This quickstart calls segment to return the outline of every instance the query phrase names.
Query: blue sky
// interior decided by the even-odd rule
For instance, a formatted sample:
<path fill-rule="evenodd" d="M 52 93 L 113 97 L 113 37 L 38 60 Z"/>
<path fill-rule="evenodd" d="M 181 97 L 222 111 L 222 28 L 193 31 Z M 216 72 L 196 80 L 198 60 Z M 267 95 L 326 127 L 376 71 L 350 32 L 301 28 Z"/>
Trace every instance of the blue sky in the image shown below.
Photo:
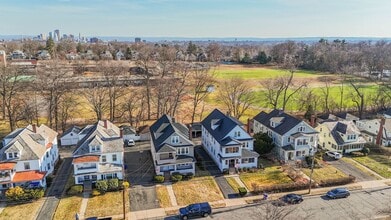
<path fill-rule="evenodd" d="M 66 33 L 81 34 L 85 36 L 130 36 L 159 37 L 163 36 L 180 37 L 337 37 L 341 36 L 350 37 L 391 37 L 391 0 L 0 0 L 0 35 L 34 35 L 47 32 L 60 28 L 61 34 Z"/>

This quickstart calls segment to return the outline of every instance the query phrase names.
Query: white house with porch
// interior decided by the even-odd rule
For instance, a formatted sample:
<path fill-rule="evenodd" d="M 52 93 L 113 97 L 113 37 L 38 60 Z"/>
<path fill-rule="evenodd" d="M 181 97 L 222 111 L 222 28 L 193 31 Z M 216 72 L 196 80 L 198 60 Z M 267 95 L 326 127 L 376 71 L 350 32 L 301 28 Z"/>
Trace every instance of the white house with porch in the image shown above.
<path fill-rule="evenodd" d="M 215 109 L 201 122 L 202 128 L 202 144 L 207 153 L 210 155 L 221 171 L 231 168 L 257 167 L 259 154 L 253 150 L 253 138 L 243 129 L 243 124 L 236 119 L 223 113 L 217 109 Z"/>
<path fill-rule="evenodd" d="M 109 121 L 105 120 L 106 121 L 99 121 L 95 124 L 86 126 L 79 134 L 79 140 L 77 144 L 77 147 L 73 153 L 73 161 L 75 184 L 82 184 L 86 181 L 91 182 L 96 182 L 97 180 L 117 178 L 119 179 L 123 179 L 123 160 L 124 156 L 123 139 L 122 140 L 120 129 Z"/>
<path fill-rule="evenodd" d="M 186 174 L 190 173 L 195 174 L 194 143 L 189 138 L 189 130 L 185 125 L 178 123 L 173 119 L 167 115 L 164 115 L 156 121 L 150 128 L 151 140 L 151 151 L 156 174 L 159 175 L 172 174 L 174 171 L 182 174 Z"/>
<path fill-rule="evenodd" d="M 46 187 L 46 181 L 45 177 L 53 172 L 54 168 L 59 156 L 57 144 L 57 132 L 44 125 L 38 127 L 35 125 L 30 125 L 24 128 L 20 128 L 15 130 L 4 138 L 2 142 L 3 146 L 0 150 L 0 190 L 4 190 L 15 186 L 32 187 Z"/>
<path fill-rule="evenodd" d="M 267 133 L 269 137 L 271 137 L 276 147 L 275 150 L 278 155 L 280 160 L 289 161 L 301 160 L 315 152 L 317 148 L 318 132 L 307 123 L 288 114 L 280 110 L 275 109 L 269 113 L 263 112 L 263 111 L 254 117 L 253 128 L 254 133 Z"/>

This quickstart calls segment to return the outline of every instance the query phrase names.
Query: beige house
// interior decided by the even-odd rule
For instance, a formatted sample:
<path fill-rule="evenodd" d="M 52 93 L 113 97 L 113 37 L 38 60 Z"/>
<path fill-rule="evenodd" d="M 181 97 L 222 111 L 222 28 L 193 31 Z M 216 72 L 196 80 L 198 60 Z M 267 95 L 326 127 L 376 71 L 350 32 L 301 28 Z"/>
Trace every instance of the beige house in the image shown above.
<path fill-rule="evenodd" d="M 351 121 L 332 121 L 328 122 L 324 122 L 320 124 L 316 127 L 316 130 L 319 131 L 319 146 L 324 149 L 335 151 L 342 153 L 348 153 L 362 150 L 366 142 L 366 141 L 355 124 Z"/>

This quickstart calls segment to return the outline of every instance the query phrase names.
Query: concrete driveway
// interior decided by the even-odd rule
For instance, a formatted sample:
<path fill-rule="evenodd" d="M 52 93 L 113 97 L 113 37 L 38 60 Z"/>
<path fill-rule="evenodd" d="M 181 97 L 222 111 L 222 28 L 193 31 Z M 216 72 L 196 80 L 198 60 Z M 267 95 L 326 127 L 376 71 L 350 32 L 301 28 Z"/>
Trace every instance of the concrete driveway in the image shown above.
<path fill-rule="evenodd" d="M 126 147 L 124 155 L 125 159 L 126 168 L 126 177 L 131 185 L 129 194 L 130 198 L 130 207 L 131 211 L 137 211 L 149 209 L 159 208 L 159 204 L 157 198 L 155 186 L 153 182 L 153 178 L 155 174 L 154 167 L 150 150 L 150 142 L 136 142 L 136 145 L 132 147 Z"/>
<path fill-rule="evenodd" d="M 349 174 L 355 177 L 356 177 L 356 181 L 360 182 L 363 181 L 376 180 L 376 178 L 375 177 L 363 172 L 354 166 L 340 159 L 341 160 L 336 160 L 327 156 L 328 155 L 324 155 L 323 158 L 326 161 L 330 164 L 332 165 L 346 174 L 349 175 Z"/>

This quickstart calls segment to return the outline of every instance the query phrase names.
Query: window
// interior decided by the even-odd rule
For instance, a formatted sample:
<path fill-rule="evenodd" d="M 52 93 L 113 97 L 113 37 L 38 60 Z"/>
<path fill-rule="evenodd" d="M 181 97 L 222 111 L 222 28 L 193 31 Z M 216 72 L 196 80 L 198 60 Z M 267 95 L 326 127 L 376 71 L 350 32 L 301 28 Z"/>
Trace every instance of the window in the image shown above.
<path fill-rule="evenodd" d="M 300 126 L 299 128 L 298 126 L 298 131 L 300 132 L 304 132 L 305 131 L 305 127 L 304 126 Z"/>
<path fill-rule="evenodd" d="M 49 152 L 46 152 L 46 156 L 48 159 L 49 156 Z"/>
<path fill-rule="evenodd" d="M 117 161 L 117 156 L 118 155 L 114 154 L 112 156 L 112 161 Z"/>
<path fill-rule="evenodd" d="M 314 141 L 314 137 L 312 136 L 311 135 L 310 142 L 313 142 Z"/>
<path fill-rule="evenodd" d="M 239 150 L 239 148 L 237 147 L 228 147 L 225 149 L 225 153 L 237 153 Z"/>
<path fill-rule="evenodd" d="M 255 161 L 255 159 L 253 158 L 249 158 L 248 162 L 249 160 L 249 163 L 254 163 Z"/>
<path fill-rule="evenodd" d="M 172 136 L 171 139 L 171 143 L 175 143 L 173 144 L 179 143 L 179 136 Z"/>
<path fill-rule="evenodd" d="M 287 140 L 289 144 L 290 141 L 290 137 L 289 136 Z"/>
<path fill-rule="evenodd" d="M 228 165 L 228 160 L 225 160 L 225 165 Z"/>
<path fill-rule="evenodd" d="M 13 158 L 13 153 L 8 153 L 8 158 L 11 159 Z"/>
<path fill-rule="evenodd" d="M 47 164 L 47 170 L 50 170 L 50 164 Z"/>
<path fill-rule="evenodd" d="M 24 162 L 24 168 L 25 170 L 29 170 L 30 168 L 30 166 L 29 162 Z"/>
<path fill-rule="evenodd" d="M 106 162 L 106 155 L 102 155 L 102 162 Z"/>
<path fill-rule="evenodd" d="M 16 152 L 15 151 L 13 155 L 15 159 L 16 158 L 18 157 L 18 153 Z"/>

